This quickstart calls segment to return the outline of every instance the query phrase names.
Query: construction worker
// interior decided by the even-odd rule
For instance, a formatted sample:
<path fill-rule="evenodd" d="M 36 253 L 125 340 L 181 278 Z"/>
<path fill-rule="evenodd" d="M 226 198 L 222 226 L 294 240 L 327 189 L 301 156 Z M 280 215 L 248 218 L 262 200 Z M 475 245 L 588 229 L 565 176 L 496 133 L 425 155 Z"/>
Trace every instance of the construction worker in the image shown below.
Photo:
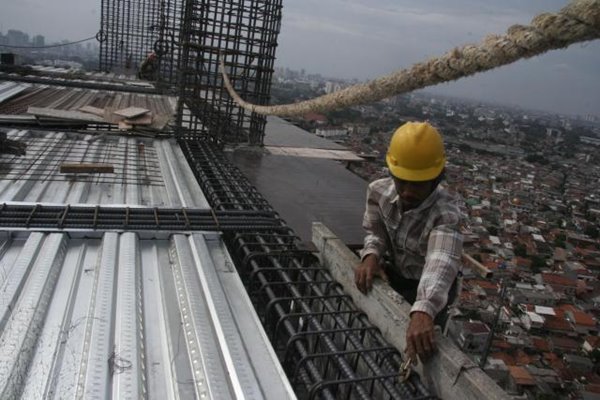
<path fill-rule="evenodd" d="M 416 362 L 418 356 L 425 360 L 435 349 L 434 324 L 445 324 L 446 306 L 450 297 L 455 295 L 455 281 L 460 268 L 463 239 L 459 229 L 462 219 L 458 197 L 449 193 L 441 183 L 444 177 L 446 159 L 442 138 L 437 129 L 428 123 L 409 122 L 398 128 L 392 137 L 386 157 L 390 177 L 377 180 L 369 184 L 363 224 L 366 234 L 361 254 L 361 262 L 355 270 L 355 282 L 359 290 L 366 294 L 371 288 L 374 277 L 379 277 L 385 280 L 411 304 L 410 321 L 406 334 L 407 342 L 406 355 Z M 385 254 L 389 255 L 389 262 L 384 263 Z"/>
<path fill-rule="evenodd" d="M 138 74 L 138 78 L 147 80 L 152 81 L 156 79 L 157 63 L 157 54 L 154 52 L 150 52 L 147 57 L 142 63 L 139 68 Z"/>

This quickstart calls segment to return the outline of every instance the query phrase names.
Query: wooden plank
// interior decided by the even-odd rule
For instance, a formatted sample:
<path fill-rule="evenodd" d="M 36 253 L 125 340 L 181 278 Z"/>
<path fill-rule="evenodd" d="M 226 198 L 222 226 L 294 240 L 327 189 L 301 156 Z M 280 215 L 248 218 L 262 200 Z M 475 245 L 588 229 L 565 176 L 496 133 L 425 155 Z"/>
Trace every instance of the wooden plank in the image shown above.
<path fill-rule="evenodd" d="M 80 108 L 78 110 L 82 112 L 91 114 L 104 118 L 104 109 L 87 105 Z"/>
<path fill-rule="evenodd" d="M 137 107 L 128 107 L 126 108 L 125 108 L 114 111 L 114 114 L 127 118 L 132 119 L 130 118 L 135 118 L 141 116 L 150 112 L 150 110 L 145 108 Z"/>
<path fill-rule="evenodd" d="M 353 152 L 348 150 L 335 150 L 312 148 L 282 147 L 266 146 L 265 147 L 271 154 L 297 157 L 318 158 L 345 161 L 365 161 L 360 157 Z"/>
<path fill-rule="evenodd" d="M 60 173 L 114 173 L 114 168 L 112 164 L 94 163 L 63 163 L 60 167 Z"/>
<path fill-rule="evenodd" d="M 133 127 L 133 125 L 131 125 L 123 121 L 120 121 L 118 124 L 118 128 L 121 130 L 131 130 Z"/>
<path fill-rule="evenodd" d="M 35 116 L 33 115 L 26 115 L 0 114 L 0 121 L 5 122 L 36 122 L 37 120 Z"/>
<path fill-rule="evenodd" d="M 105 123 L 104 119 L 95 115 L 78 111 L 66 110 L 61 110 L 49 108 L 45 108 L 35 107 L 29 106 L 26 114 L 34 115 L 40 117 L 47 117 L 62 120 L 81 121 L 90 122 Z"/>
<path fill-rule="evenodd" d="M 109 123 L 117 125 L 119 122 L 124 120 L 124 117 L 114 114 L 115 108 L 113 107 L 105 107 L 104 112 L 104 120 Z"/>
<path fill-rule="evenodd" d="M 124 122 L 131 125 L 151 125 L 153 121 L 153 118 L 152 113 L 148 113 L 140 117 L 132 119 L 125 119 Z"/>
<path fill-rule="evenodd" d="M 151 84 L 146 82 L 140 81 L 127 81 L 126 83 L 129 85 L 134 86 L 150 88 L 154 88 L 154 85 Z"/>
<path fill-rule="evenodd" d="M 154 118 L 152 123 L 150 127 L 157 130 L 163 130 L 171 120 L 171 116 L 169 115 L 161 114 L 157 114 Z"/>

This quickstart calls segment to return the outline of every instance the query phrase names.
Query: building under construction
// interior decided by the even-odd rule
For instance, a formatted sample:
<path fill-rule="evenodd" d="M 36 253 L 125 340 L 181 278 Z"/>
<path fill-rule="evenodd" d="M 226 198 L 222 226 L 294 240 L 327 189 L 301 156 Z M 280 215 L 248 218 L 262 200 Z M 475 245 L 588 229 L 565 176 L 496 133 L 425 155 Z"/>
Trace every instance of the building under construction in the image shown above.
<path fill-rule="evenodd" d="M 0 398 L 131 398 L 406 399 L 503 397 L 502 391 L 461 353 L 441 337 L 439 356 L 430 366 L 399 380 L 403 345 L 394 339 L 396 330 L 406 329 L 407 304 L 380 289 L 366 300 L 343 282 L 357 260 L 343 245 L 360 241 L 360 224 L 366 184 L 333 159 L 314 159 L 275 155 L 265 157 L 261 146 L 345 151 L 339 145 L 310 135 L 279 118 L 268 118 L 240 109 L 227 94 L 217 66 L 222 57 L 234 86 L 242 97 L 255 103 L 268 104 L 282 9 L 282 0 L 103 0 L 98 40 L 101 46 L 99 72 L 74 77 L 59 70 L 0 76 L 0 230 Z M 156 54 L 155 78 L 150 84 L 133 76 L 151 51 Z M 316 248 L 307 242 L 307 232 L 293 230 L 284 219 L 309 231 L 311 221 L 319 219 L 340 235 L 341 241 L 325 228 L 314 227 Z M 239 143 L 259 146 L 260 152 L 224 152 Z M 325 189 L 314 186 L 318 179 L 339 184 Z M 350 204 L 340 210 L 340 200 Z M 389 325 L 374 324 L 383 318 Z"/>

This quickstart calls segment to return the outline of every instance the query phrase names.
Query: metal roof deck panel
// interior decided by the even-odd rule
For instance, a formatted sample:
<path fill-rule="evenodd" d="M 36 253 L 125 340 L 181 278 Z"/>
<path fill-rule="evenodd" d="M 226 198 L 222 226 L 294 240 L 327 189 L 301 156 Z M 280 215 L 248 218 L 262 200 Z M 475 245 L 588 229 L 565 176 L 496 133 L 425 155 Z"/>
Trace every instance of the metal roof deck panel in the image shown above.
<path fill-rule="evenodd" d="M 43 85 L 39 84 L 26 84 L 20 83 L 18 87 L 27 85 L 0 104 L 0 114 L 13 115 L 25 114 L 29 106 L 52 108 L 62 110 L 77 110 L 82 107 L 88 105 L 101 108 L 108 108 L 116 110 L 132 106 L 148 108 L 155 115 L 162 115 L 173 116 L 176 105 L 176 97 L 154 94 L 118 92 L 113 91 Z M 3 85 L 16 84 L 15 82 L 7 81 Z"/>
<path fill-rule="evenodd" d="M 12 82 L 8 81 L 9 82 L 0 82 L 0 103 L 1 103 L 10 98 L 17 95 L 23 91 L 30 87 L 30 85 L 25 83 Z"/>
<path fill-rule="evenodd" d="M 133 82 L 137 81 L 142 82 L 149 86 L 152 85 L 148 82 L 139 80 L 135 72 L 128 74 L 117 74 L 98 71 L 89 71 L 75 70 L 68 68 L 40 65 L 30 65 L 29 67 L 36 71 L 55 74 L 65 75 L 69 78 L 74 78 L 85 77 L 89 79 L 102 80 L 111 80 L 124 81 L 123 83 Z"/>
<path fill-rule="evenodd" d="M 347 150 L 347 148 L 334 142 L 317 136 L 279 117 L 271 116 L 267 116 L 267 122 L 265 128 L 264 146 L 271 146 L 294 147 L 339 150 Z"/>
<path fill-rule="evenodd" d="M 114 204 L 200 208 L 210 208 L 181 151 L 174 139 L 155 139 L 102 135 L 88 135 L 73 133 L 24 130 L 7 130 L 9 139 L 18 140 L 27 144 L 27 156 L 0 155 L 0 203 L 9 201 L 78 204 Z M 114 173 L 96 174 L 62 174 L 59 167 L 63 163 L 106 163 L 114 166 Z"/>
<path fill-rule="evenodd" d="M 77 239 L 63 233 L 22 232 L 2 235 L 0 249 L 0 398 L 154 398 L 161 399 L 190 398 L 259 398 L 278 399 L 295 398 L 290 386 L 272 349 L 220 236 L 213 234 L 173 235 L 169 240 L 142 240 L 133 232 L 118 233 L 109 232 L 98 238 Z"/>

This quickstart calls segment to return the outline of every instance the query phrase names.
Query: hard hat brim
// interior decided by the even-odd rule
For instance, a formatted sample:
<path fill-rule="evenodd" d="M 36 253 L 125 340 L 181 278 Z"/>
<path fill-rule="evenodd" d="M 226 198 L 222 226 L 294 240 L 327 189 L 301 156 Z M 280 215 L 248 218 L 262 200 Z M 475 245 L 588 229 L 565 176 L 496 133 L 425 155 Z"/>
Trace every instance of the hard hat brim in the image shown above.
<path fill-rule="evenodd" d="M 392 164 L 389 155 L 386 155 L 386 162 L 389 169 L 393 176 L 406 181 L 412 181 L 419 182 L 432 180 L 436 178 L 440 175 L 444 168 L 446 162 L 446 158 L 444 157 L 440 160 L 437 165 L 429 168 L 418 170 L 404 168 L 404 167 Z"/>

